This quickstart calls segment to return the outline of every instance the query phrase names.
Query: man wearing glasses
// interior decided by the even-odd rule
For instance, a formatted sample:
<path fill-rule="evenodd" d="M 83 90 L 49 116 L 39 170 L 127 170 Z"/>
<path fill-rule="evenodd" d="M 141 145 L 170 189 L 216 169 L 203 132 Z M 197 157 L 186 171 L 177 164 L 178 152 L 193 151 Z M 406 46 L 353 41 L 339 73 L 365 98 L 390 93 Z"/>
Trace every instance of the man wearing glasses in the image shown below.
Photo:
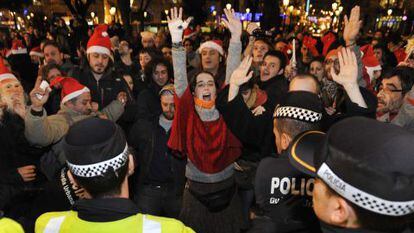
<path fill-rule="evenodd" d="M 412 87 L 414 83 L 414 68 L 406 67 L 402 66 L 396 68 L 389 73 L 385 75 L 381 83 L 377 96 L 378 100 L 377 111 L 377 120 L 385 122 L 391 122 L 398 113 L 403 103 L 407 93 L 409 92 Z"/>

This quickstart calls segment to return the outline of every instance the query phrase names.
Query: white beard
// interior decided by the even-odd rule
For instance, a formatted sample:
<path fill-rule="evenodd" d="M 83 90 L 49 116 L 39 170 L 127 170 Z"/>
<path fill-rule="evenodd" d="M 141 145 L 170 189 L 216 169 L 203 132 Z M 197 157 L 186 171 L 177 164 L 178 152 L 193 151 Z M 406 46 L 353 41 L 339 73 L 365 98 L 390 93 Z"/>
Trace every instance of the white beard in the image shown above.
<path fill-rule="evenodd" d="M 22 117 L 23 118 L 25 114 L 26 108 L 26 103 L 24 94 L 13 94 L 15 95 L 5 96 L 1 96 L 1 101 L 3 104 L 3 106 L 1 106 L 1 110 L 2 108 L 0 115 L 3 116 L 4 111 L 8 111 L 12 113 L 14 113 Z"/>

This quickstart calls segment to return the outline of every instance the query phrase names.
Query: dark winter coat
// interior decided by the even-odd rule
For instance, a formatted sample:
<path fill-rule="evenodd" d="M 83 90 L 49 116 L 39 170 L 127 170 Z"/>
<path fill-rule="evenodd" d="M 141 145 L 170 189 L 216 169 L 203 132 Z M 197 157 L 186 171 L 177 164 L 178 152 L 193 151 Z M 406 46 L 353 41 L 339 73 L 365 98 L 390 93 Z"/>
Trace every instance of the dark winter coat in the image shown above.
<path fill-rule="evenodd" d="M 122 77 L 116 73 L 114 67 L 108 67 L 98 82 L 96 79 L 95 79 L 89 66 L 85 67 L 77 67 L 73 69 L 72 76 L 80 81 L 79 82 L 89 88 L 91 93 L 92 101 L 99 104 L 99 109 L 102 109 L 112 102 L 112 101 L 117 99 L 117 95 L 122 91 L 126 92 L 127 88 L 128 88 L 126 83 Z"/>

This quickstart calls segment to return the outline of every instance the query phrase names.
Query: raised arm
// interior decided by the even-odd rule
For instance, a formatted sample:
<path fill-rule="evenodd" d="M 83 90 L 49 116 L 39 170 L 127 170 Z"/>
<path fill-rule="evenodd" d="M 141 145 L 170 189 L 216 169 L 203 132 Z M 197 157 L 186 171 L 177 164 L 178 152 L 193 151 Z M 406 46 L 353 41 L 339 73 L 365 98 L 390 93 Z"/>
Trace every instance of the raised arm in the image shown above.
<path fill-rule="evenodd" d="M 178 9 L 175 7 L 170 10 L 171 13 L 170 16 L 167 16 L 168 23 L 168 27 L 172 38 L 172 55 L 174 75 L 174 81 L 175 91 L 178 97 L 181 97 L 185 91 L 188 85 L 186 65 L 186 53 L 182 43 L 182 38 L 183 32 L 188 26 L 188 25 L 192 19 L 191 17 L 184 21 L 182 19 L 182 12 L 183 12 L 182 8 Z"/>
<path fill-rule="evenodd" d="M 228 102 L 231 102 L 238 94 L 240 86 L 247 82 L 251 79 L 253 75 L 253 71 L 249 71 L 252 61 L 252 56 L 248 56 L 243 59 L 243 60 L 240 65 L 232 74 L 229 82 L 230 82 L 229 92 L 228 97 Z"/>
<path fill-rule="evenodd" d="M 236 17 L 234 9 L 229 10 L 227 9 L 223 9 L 227 19 L 222 19 L 222 20 L 227 29 L 228 28 L 231 33 L 231 37 L 228 52 L 226 63 L 226 74 L 225 85 L 229 84 L 230 77 L 235 69 L 239 66 L 241 59 L 241 55 L 242 47 L 241 43 L 242 25 L 240 19 Z"/>
<path fill-rule="evenodd" d="M 363 87 L 366 87 L 367 85 L 364 80 L 362 76 L 362 70 L 363 66 L 361 61 L 362 57 L 361 50 L 360 52 L 359 46 L 356 45 L 356 38 L 361 28 L 362 24 L 362 20 L 360 20 L 360 8 L 359 6 L 355 6 L 351 11 L 349 18 L 345 15 L 344 20 L 345 27 L 344 28 L 343 36 L 347 48 L 351 48 L 355 54 L 358 62 L 358 84 Z"/>
<path fill-rule="evenodd" d="M 255 23 L 248 23 L 246 31 L 248 32 L 249 36 L 249 42 L 245 49 L 243 54 L 245 58 L 247 56 L 252 56 L 253 46 L 255 39 L 255 37 L 253 35 L 253 31 L 259 28 L 259 26 Z"/>
<path fill-rule="evenodd" d="M 367 108 L 367 105 L 360 91 L 357 79 L 358 79 L 358 66 L 356 57 L 354 52 L 349 48 L 342 48 L 338 55 L 339 62 L 340 66 L 340 72 L 337 76 L 333 67 L 330 72 L 334 81 L 343 86 L 347 94 L 352 102 L 363 108 Z"/>

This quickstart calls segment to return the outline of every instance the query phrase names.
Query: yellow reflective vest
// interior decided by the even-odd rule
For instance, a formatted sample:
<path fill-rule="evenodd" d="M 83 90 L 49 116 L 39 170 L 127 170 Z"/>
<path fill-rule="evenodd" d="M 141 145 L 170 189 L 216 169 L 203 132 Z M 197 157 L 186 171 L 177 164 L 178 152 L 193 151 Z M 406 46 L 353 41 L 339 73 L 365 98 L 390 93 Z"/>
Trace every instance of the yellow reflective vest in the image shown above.
<path fill-rule="evenodd" d="M 24 231 L 22 227 L 16 222 L 11 219 L 7 218 L 1 218 L 0 221 L 0 233 L 24 233 Z"/>
<path fill-rule="evenodd" d="M 44 214 L 37 219 L 35 229 L 35 233 L 119 233 L 173 233 L 195 233 L 192 229 L 187 227 L 179 221 L 171 218 L 158 217 L 149 215 L 137 214 L 120 220 L 109 222 L 90 222 L 79 219 L 76 211 L 66 211 L 64 212 L 52 212 Z"/>

